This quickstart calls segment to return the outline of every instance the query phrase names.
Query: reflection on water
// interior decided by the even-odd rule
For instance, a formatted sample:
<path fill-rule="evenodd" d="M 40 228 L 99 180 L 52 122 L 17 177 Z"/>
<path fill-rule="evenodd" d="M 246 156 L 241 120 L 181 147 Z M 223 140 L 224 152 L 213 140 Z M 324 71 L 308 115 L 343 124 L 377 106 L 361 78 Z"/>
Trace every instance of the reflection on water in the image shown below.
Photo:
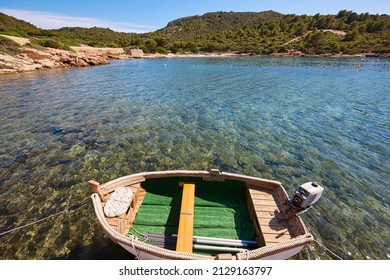
<path fill-rule="evenodd" d="M 389 215 L 390 141 L 390 60 L 274 58 L 247 58 L 214 58 L 116 61 L 109 65 L 85 69 L 59 70 L 4 76 L 0 78 L 0 233 L 58 212 L 89 197 L 90 193 L 86 183 L 90 178 L 102 182 L 135 172 L 158 170 L 184 169 L 205 170 L 210 168 L 262 177 L 281 181 L 291 195 L 298 185 L 307 181 L 316 180 L 326 188 L 325 194 L 313 210 L 304 215 L 305 222 L 317 240 L 342 257 L 348 259 L 388 259 L 390 239 Z M 90 203 L 76 210 L 0 237 L 0 259 L 123 259 L 132 257 L 102 234 Z M 316 258 L 329 259 L 334 257 L 314 243 L 306 248 L 297 258 L 302 259 Z"/>

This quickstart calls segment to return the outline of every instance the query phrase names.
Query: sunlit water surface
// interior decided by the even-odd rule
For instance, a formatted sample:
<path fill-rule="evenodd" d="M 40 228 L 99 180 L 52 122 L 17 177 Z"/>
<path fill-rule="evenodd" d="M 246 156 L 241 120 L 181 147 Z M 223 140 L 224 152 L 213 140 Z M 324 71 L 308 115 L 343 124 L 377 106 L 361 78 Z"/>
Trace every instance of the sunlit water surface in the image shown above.
<path fill-rule="evenodd" d="M 114 61 L 110 65 L 90 68 L 48 71 L 0 76 L 0 233 L 57 213 L 88 198 L 91 193 L 86 182 L 91 179 L 102 182 L 135 172 L 179 169 L 206 170 L 210 168 L 262 177 L 281 181 L 291 196 L 298 185 L 314 179 L 325 187 L 324 195 L 316 206 L 302 217 L 317 241 L 344 259 L 390 259 L 390 216 L 389 212 L 390 170 L 390 60 L 287 58 L 212 58 Z M 94 215 L 92 204 L 87 204 L 77 209 L 10 233 L 0 236 L 0 259 L 122 259 L 133 258 L 104 235 Z M 304 249 L 297 259 L 331 259 L 336 258 L 316 243 Z"/>

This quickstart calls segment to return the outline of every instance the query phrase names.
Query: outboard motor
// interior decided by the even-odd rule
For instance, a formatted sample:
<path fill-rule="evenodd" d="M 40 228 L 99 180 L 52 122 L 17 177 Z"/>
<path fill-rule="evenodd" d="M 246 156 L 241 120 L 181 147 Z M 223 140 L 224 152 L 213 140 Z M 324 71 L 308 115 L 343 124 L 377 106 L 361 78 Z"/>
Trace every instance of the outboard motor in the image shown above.
<path fill-rule="evenodd" d="M 296 211 L 296 215 L 302 214 L 311 208 L 313 204 L 317 202 L 320 198 L 324 190 L 324 188 L 317 183 L 315 182 L 307 182 L 299 187 L 295 192 L 295 194 L 291 201 L 290 199 L 288 204 Z"/>

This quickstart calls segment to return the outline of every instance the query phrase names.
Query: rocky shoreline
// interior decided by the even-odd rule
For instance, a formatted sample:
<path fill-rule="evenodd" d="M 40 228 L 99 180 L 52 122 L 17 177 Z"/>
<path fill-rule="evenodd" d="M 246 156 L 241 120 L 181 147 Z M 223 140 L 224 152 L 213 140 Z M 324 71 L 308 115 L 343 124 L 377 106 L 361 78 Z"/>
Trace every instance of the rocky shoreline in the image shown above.
<path fill-rule="evenodd" d="M 30 40 L 26 38 L 4 35 L 0 35 L 16 42 L 16 43 L 20 45 L 20 51 L 18 54 L 12 55 L 5 53 L 0 53 L 0 74 L 6 74 L 48 69 L 74 67 L 83 67 L 108 64 L 111 59 L 116 59 L 122 57 L 128 57 L 122 48 L 98 48 L 86 46 L 76 47 L 71 47 L 71 50 L 62 50 L 58 49 L 41 47 L 38 49 L 29 47 Z"/>
<path fill-rule="evenodd" d="M 75 49 L 73 52 L 58 49 L 46 48 L 39 50 L 33 48 L 23 47 L 22 52 L 14 56 L 0 53 L 0 74 L 6 74 L 48 69 L 72 67 L 82 67 L 108 64 L 110 59 L 116 59 L 121 55 L 120 50 L 124 53 L 123 49 L 108 50 L 102 50 L 93 48 L 93 50 L 87 51 L 83 51 Z"/>

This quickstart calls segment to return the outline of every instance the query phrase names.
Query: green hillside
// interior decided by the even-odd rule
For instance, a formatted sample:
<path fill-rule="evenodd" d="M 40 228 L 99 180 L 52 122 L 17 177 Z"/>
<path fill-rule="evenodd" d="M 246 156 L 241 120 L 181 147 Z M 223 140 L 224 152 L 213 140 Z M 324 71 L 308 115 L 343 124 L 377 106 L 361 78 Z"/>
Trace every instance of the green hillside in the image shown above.
<path fill-rule="evenodd" d="M 61 37 L 58 32 L 49 30 L 41 29 L 27 22 L 15 18 L 7 15 L 3 13 L 0 13 L 0 34 L 22 37 L 29 38 L 31 42 L 30 46 L 38 48 L 40 47 L 49 47 L 69 50 L 69 45 L 76 43 L 73 41 L 71 41 L 67 38 Z M 19 53 L 20 52 L 18 44 L 10 40 L 0 36 L 0 51 L 11 54 Z"/>
<path fill-rule="evenodd" d="M 257 13 L 228 13 L 224 12 L 210 13 L 200 16 L 189 17 L 171 22 L 163 29 L 154 32 L 152 36 L 161 36 L 167 39 L 166 45 L 172 52 L 182 48 L 186 50 L 215 51 L 237 51 L 247 53 L 265 54 L 277 52 L 284 52 L 292 48 L 311 54 L 334 53 L 386 52 L 390 52 L 390 15 L 379 15 L 359 14 L 344 10 L 335 15 L 319 15 L 311 16 L 283 15 L 272 11 Z M 348 34 L 344 36 L 322 31 L 327 29 L 344 31 Z M 302 36 L 301 40 L 294 43 L 285 45 L 289 40 Z"/>
<path fill-rule="evenodd" d="M 308 54 L 334 54 L 338 53 L 351 54 L 372 52 L 377 53 L 390 53 L 390 15 L 382 15 L 358 14 L 354 12 L 344 10 L 335 15 L 285 15 L 272 11 L 258 12 L 218 12 L 208 13 L 201 16 L 194 16 L 178 19 L 168 23 L 166 27 L 150 33 L 139 34 L 116 32 L 107 28 L 93 27 L 95 28 L 66 27 L 56 30 L 43 30 L 23 21 L 10 17 L 0 13 L 0 33 L 11 35 L 34 38 L 33 43 L 38 45 L 65 48 L 71 45 L 84 44 L 100 47 L 142 48 L 146 53 L 217 52 L 232 51 L 241 53 L 260 54 L 283 53 L 293 49 Z"/>
<path fill-rule="evenodd" d="M 0 34 L 5 34 L 13 36 L 27 37 L 41 35 L 42 30 L 31 24 L 26 22 L 7 15 L 0 12 Z"/>
<path fill-rule="evenodd" d="M 224 12 L 207 13 L 202 16 L 195 16 L 183 18 L 170 22 L 166 27 L 153 33 L 161 35 L 173 40 L 192 40 L 198 38 L 202 38 L 206 34 L 224 33 L 224 32 L 228 31 L 236 33 L 245 28 L 254 28 L 267 21 L 280 19 L 283 15 L 279 13 L 271 11 L 258 13 L 250 12 L 232 12 L 228 13 Z"/>
<path fill-rule="evenodd" d="M 142 37 L 142 35 L 132 33 L 128 33 L 116 32 L 108 28 L 103 28 L 95 27 L 91 28 L 71 27 L 65 27 L 57 30 L 53 30 L 53 32 L 57 32 L 58 35 L 64 38 L 70 39 L 79 43 L 86 44 L 91 46 L 102 47 L 127 47 L 133 45 L 140 45 L 142 42 L 138 38 Z"/>

